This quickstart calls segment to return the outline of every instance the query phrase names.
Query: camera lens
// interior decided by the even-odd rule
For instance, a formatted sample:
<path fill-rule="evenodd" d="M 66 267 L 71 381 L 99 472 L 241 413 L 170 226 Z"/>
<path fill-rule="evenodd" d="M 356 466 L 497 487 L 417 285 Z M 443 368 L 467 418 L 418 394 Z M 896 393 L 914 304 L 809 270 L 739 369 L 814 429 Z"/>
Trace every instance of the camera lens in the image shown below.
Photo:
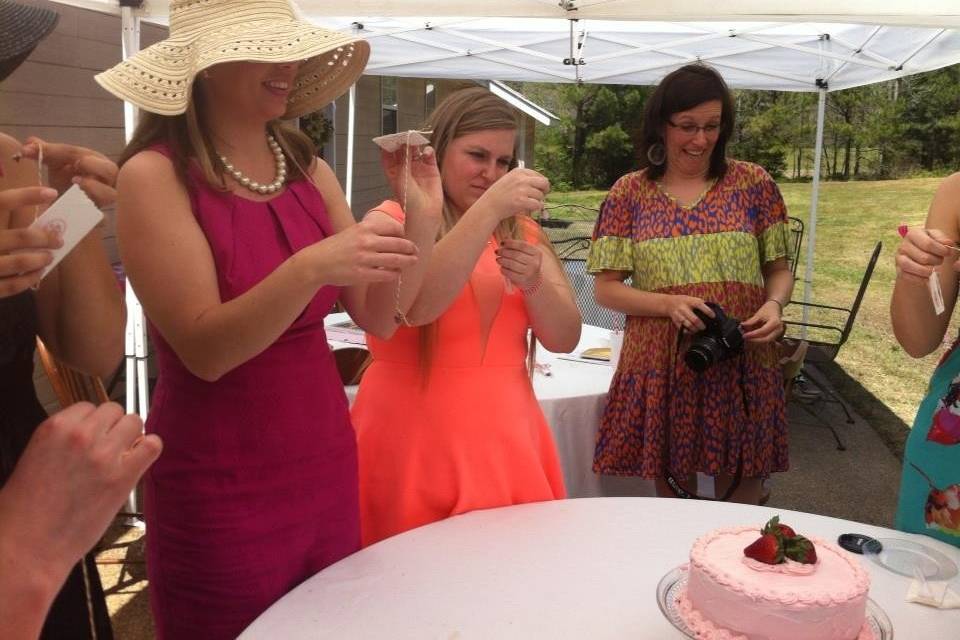
<path fill-rule="evenodd" d="M 699 373 L 704 371 L 710 366 L 711 362 L 710 353 L 704 350 L 693 347 L 689 348 L 685 355 L 685 362 L 690 369 Z"/>
<path fill-rule="evenodd" d="M 723 358 L 723 346 L 709 336 L 699 336 L 688 349 L 685 355 L 685 363 L 695 372 L 702 372 Z"/>

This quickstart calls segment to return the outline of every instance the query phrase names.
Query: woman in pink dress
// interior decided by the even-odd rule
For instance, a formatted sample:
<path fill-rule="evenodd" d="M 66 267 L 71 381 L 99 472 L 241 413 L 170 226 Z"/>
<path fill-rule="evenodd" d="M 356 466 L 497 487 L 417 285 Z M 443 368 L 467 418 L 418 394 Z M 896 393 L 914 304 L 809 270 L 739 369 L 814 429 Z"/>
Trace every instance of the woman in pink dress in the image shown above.
<path fill-rule="evenodd" d="M 122 260 L 150 320 L 160 370 L 146 431 L 162 435 L 167 448 L 146 479 L 147 562 L 153 611 L 159 638 L 234 638 L 268 606 L 307 577 L 359 548 L 357 456 L 347 403 L 324 332 L 323 318 L 338 299 L 361 327 L 386 337 L 419 288 L 425 256 L 439 225 L 439 179 L 429 151 L 413 164 L 406 228 L 387 216 L 373 216 L 356 225 L 332 170 L 315 153 L 309 138 L 278 122 L 320 109 L 357 79 L 369 55 L 367 43 L 296 20 L 287 1 L 189 0 L 171 3 L 171 37 L 97 77 L 101 85 L 145 110 L 135 136 L 120 160 L 118 230 Z M 403 295 L 396 301 L 398 276 L 403 278 Z M 436 205 L 428 212 L 431 185 Z"/>

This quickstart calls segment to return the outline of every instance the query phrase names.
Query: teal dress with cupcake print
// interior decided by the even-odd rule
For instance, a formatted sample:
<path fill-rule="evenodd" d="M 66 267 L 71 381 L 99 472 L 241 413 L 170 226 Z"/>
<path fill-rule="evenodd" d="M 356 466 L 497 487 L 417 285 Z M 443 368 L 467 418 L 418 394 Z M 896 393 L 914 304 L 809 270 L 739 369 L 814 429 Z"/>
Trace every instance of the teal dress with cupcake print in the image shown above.
<path fill-rule="evenodd" d="M 895 521 L 896 528 L 905 531 L 924 534 L 956 546 L 960 546 L 960 352 L 958 339 L 944 356 L 933 375 L 926 395 L 920 405 L 906 445 L 898 506 Z"/>

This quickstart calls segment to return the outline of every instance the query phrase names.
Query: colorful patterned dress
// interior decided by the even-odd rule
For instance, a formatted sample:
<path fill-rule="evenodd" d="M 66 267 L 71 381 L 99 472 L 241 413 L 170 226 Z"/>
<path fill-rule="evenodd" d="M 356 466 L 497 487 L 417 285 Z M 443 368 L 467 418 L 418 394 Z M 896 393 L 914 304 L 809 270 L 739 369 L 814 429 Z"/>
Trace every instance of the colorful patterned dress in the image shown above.
<path fill-rule="evenodd" d="M 598 434 L 593 467 L 596 473 L 651 478 L 664 476 L 665 429 L 669 428 L 669 464 L 671 473 L 735 474 L 741 464 L 743 477 L 763 477 L 788 468 L 785 399 L 778 354 L 775 344 L 747 344 L 744 354 L 718 363 L 699 374 L 687 367 L 682 356 L 691 342 L 687 333 L 678 341 L 678 331 L 668 317 L 627 317 L 622 355 L 612 383 Z M 767 299 L 760 266 L 789 254 L 786 208 L 775 181 L 758 165 L 730 160 L 725 174 L 691 207 L 682 207 L 641 171 L 623 176 L 612 188 L 601 208 L 588 261 L 590 273 L 610 270 L 630 272 L 633 287 L 641 291 L 694 296 L 720 304 L 728 316 L 742 320 L 750 318 Z"/>
<path fill-rule="evenodd" d="M 944 356 L 931 379 L 927 394 L 920 405 L 911 431 L 907 439 L 895 527 L 901 530 L 924 534 L 960 547 L 960 352 L 958 339 Z"/>

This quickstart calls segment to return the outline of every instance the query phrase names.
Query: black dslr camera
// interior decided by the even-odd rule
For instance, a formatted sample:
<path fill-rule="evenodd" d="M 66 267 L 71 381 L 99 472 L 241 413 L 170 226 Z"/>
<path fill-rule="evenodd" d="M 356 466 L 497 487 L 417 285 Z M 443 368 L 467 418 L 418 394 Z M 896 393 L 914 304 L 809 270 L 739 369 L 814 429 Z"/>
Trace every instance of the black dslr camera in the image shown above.
<path fill-rule="evenodd" d="M 706 302 L 707 306 L 714 312 L 715 317 L 711 318 L 697 308 L 693 311 L 705 325 L 705 329 L 695 334 L 691 344 L 687 350 L 684 358 L 687 365 L 696 372 L 702 372 L 720 361 L 731 358 L 743 352 L 744 342 L 739 320 L 726 315 L 720 305 L 713 302 Z"/>

